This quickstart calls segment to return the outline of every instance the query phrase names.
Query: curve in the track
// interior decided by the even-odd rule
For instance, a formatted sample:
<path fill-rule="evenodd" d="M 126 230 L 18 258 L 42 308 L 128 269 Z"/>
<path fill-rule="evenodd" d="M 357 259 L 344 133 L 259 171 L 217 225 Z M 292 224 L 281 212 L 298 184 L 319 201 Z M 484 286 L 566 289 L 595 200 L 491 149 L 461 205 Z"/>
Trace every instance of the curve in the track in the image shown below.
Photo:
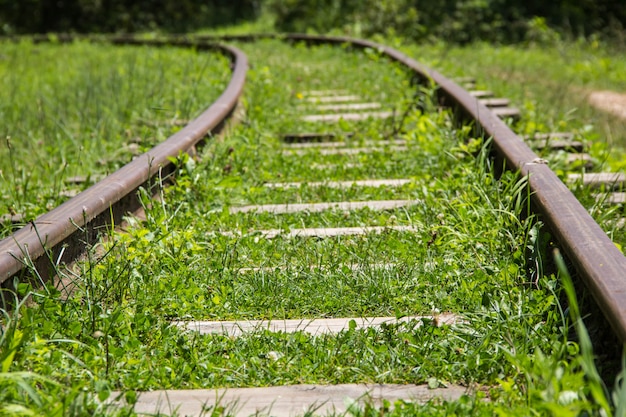
<path fill-rule="evenodd" d="M 420 79 L 438 85 L 439 100 L 455 109 L 460 117 L 474 120 L 476 129 L 486 137 L 492 138 L 494 150 L 507 167 L 528 178 L 532 202 L 587 285 L 620 340 L 626 342 L 626 259 L 570 191 L 543 160 L 528 147 L 486 104 L 451 80 L 421 64 L 395 49 L 369 41 L 342 37 L 328 37 L 297 34 L 280 35 L 251 35 L 220 37 L 226 40 L 252 40 L 260 38 L 277 37 L 296 42 L 347 44 L 359 48 L 370 48 L 407 67 Z M 170 163 L 167 157 L 175 157 L 192 146 L 218 125 L 234 109 L 245 79 L 246 57 L 234 48 L 223 47 L 236 63 L 232 80 L 220 99 L 198 118 L 163 143 L 71 200 L 39 218 L 0 243 L 0 283 L 19 273 L 24 267 L 26 258 L 31 258 L 43 273 L 57 260 L 64 261 L 78 255 L 72 243 L 96 236 L 96 226 L 111 223 L 111 217 L 116 222 L 131 208 L 135 190 L 160 170 L 165 169 Z M 147 41 L 124 38 L 112 42 L 159 45 L 170 44 L 184 46 L 209 47 L 201 40 Z M 68 250 L 61 250 L 64 244 L 68 244 Z M 88 232 L 81 231 L 89 223 Z"/>

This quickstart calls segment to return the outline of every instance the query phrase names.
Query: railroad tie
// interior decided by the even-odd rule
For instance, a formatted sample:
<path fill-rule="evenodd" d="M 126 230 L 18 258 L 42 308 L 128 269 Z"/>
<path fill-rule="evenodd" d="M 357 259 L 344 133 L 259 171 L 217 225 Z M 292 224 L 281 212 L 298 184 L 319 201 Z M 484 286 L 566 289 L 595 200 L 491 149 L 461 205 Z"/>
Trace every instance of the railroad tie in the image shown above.
<path fill-rule="evenodd" d="M 553 151 L 560 151 L 558 150 L 566 151 L 574 153 L 579 153 L 584 151 L 585 147 L 584 143 L 580 141 L 557 139 L 551 140 L 540 140 L 530 141 L 529 144 L 532 148 L 539 150 L 547 149 Z"/>
<path fill-rule="evenodd" d="M 362 166 L 362 164 L 354 163 L 331 164 L 330 164 L 319 164 L 315 163 L 310 165 L 312 169 L 321 170 L 326 170 L 343 169 L 347 169 L 356 168 Z"/>
<path fill-rule="evenodd" d="M 22 214 L 4 214 L 0 216 L 0 224 L 8 223 L 15 224 L 19 224 L 25 222 L 26 217 Z"/>
<path fill-rule="evenodd" d="M 574 134 L 569 132 L 549 132 L 547 133 L 538 133 L 531 135 L 525 137 L 526 140 L 545 140 L 547 141 L 556 139 L 565 140 L 574 140 Z"/>
<path fill-rule="evenodd" d="M 390 210 L 416 204 L 420 202 L 416 200 L 379 200 L 377 201 L 341 202 L 315 203 L 277 204 L 256 205 L 238 206 L 230 208 L 230 214 L 252 212 L 263 213 L 284 214 L 302 212 L 320 212 L 334 209 L 347 211 L 348 210 L 357 210 L 367 208 L 371 210 Z"/>
<path fill-rule="evenodd" d="M 472 90 L 474 91 L 469 91 L 469 94 L 474 97 L 477 98 L 490 98 L 494 96 L 494 93 L 490 91 L 484 90 Z"/>
<path fill-rule="evenodd" d="M 304 133 L 289 133 L 281 135 L 281 139 L 284 143 L 288 144 L 307 143 L 320 143 L 332 141 L 337 138 L 337 134 L 331 133 L 308 132 Z M 353 136 L 353 133 L 348 132 L 341 135 L 345 137 L 349 137 Z"/>
<path fill-rule="evenodd" d="M 305 91 L 301 94 L 305 97 L 309 97 L 330 96 L 344 96 L 349 94 L 348 90 L 338 89 L 336 90 L 311 90 Z"/>
<path fill-rule="evenodd" d="M 567 183 L 580 183 L 584 186 L 593 188 L 597 188 L 618 189 L 623 187 L 626 182 L 626 174 L 614 172 L 601 172 L 599 173 L 569 174 L 567 178 Z"/>
<path fill-rule="evenodd" d="M 586 169 L 593 169 L 594 165 L 595 165 L 593 159 L 590 154 L 584 153 L 567 153 L 565 160 L 566 164 Z"/>
<path fill-rule="evenodd" d="M 373 112 L 351 113 L 329 114 L 319 114 L 302 116 L 301 120 L 308 122 L 337 122 L 341 120 L 350 121 L 358 121 L 372 119 L 386 119 L 392 117 L 395 113 L 387 110 L 382 112 Z"/>
<path fill-rule="evenodd" d="M 390 325 L 405 324 L 420 327 L 427 323 L 437 326 L 458 324 L 464 321 L 459 315 L 450 313 L 415 316 L 406 316 L 401 318 L 391 317 L 322 318 L 312 319 L 290 319 L 256 320 L 218 321 L 176 321 L 172 325 L 204 335 L 211 334 L 220 334 L 232 337 L 239 337 L 246 334 L 264 331 L 290 333 L 303 332 L 315 336 L 330 334 L 335 334 L 354 329 L 380 328 L 381 326 Z"/>
<path fill-rule="evenodd" d="M 367 180 L 345 181 L 314 182 L 307 182 L 271 183 L 265 183 L 264 186 L 270 188 L 298 188 L 304 185 L 311 187 L 323 187 L 343 189 L 348 189 L 354 186 L 359 187 L 380 187 L 384 186 L 389 187 L 399 187 L 409 183 L 413 180 L 407 179 L 382 179 L 378 180 Z"/>
<path fill-rule="evenodd" d="M 508 107 L 494 107 L 490 109 L 494 114 L 500 118 L 505 119 L 510 118 L 514 120 L 519 120 L 521 117 L 520 109 Z"/>
<path fill-rule="evenodd" d="M 505 98 L 486 98 L 482 99 L 479 99 L 479 102 L 484 105 L 491 108 L 502 107 L 506 107 L 510 105 L 510 100 Z"/>
<path fill-rule="evenodd" d="M 341 141 L 334 141 L 332 142 L 302 142 L 294 143 L 283 145 L 284 149 L 308 149 L 329 148 L 339 148 L 346 147 L 348 143 Z"/>
<path fill-rule="evenodd" d="M 336 270 L 338 268 L 346 268 L 352 271 L 381 270 L 391 270 L 399 266 L 397 264 L 389 263 L 377 263 L 375 264 L 350 264 L 337 266 L 337 265 L 328 266 L 324 265 L 309 265 L 307 270 L 312 271 L 321 270 L 323 271 L 332 269 Z M 238 273 L 267 273 L 279 271 L 298 271 L 297 267 L 282 265 L 277 266 L 245 267 L 236 269 Z"/>
<path fill-rule="evenodd" d="M 570 184 L 582 184 L 583 186 L 595 189 L 603 189 L 609 192 L 596 195 L 596 200 L 601 203 L 612 205 L 623 204 L 626 202 L 626 193 L 612 191 L 614 190 L 622 190 L 626 182 L 626 174 L 622 173 L 608 172 L 597 173 L 569 174 L 566 181 Z M 617 224 L 620 229 L 622 225 Z"/>
<path fill-rule="evenodd" d="M 376 102 L 364 102 L 362 103 L 334 104 L 318 105 L 314 107 L 315 110 L 320 111 L 332 111 L 355 110 L 368 110 L 377 109 L 381 108 L 381 104 Z"/>
<path fill-rule="evenodd" d="M 349 143 L 342 141 L 333 141 L 329 142 L 303 142 L 284 144 L 282 148 L 288 149 L 331 148 L 337 148 L 348 147 Z M 395 139 L 393 140 L 369 140 L 363 141 L 363 145 L 370 147 L 375 147 L 378 145 L 388 145 L 405 146 L 407 142 L 402 139 Z"/>
<path fill-rule="evenodd" d="M 206 415 L 207 411 L 224 407 L 224 415 L 240 416 L 259 415 L 271 415 L 277 417 L 284 417 L 306 414 L 313 411 L 317 415 L 326 415 L 332 413 L 346 414 L 352 402 L 361 407 L 368 404 L 378 408 L 383 406 L 383 400 L 391 402 L 402 400 L 423 404 L 432 400 L 447 401 L 455 401 L 467 394 L 471 394 L 471 390 L 465 387 L 448 383 L 445 388 L 432 388 L 427 385 L 401 384 L 350 384 L 328 385 L 299 384 L 295 385 L 266 387 L 183 390 L 163 390 L 139 393 L 133 408 L 136 413 L 145 414 L 169 414 L 176 411 L 177 415 L 194 416 Z M 121 393 L 114 391 L 109 405 L 124 404 Z"/>
<path fill-rule="evenodd" d="M 346 95 L 336 96 L 332 95 L 330 96 L 326 96 L 312 97 L 306 98 L 306 101 L 310 103 L 334 103 L 349 102 L 353 102 L 361 100 L 361 97 L 357 95 Z"/>
<path fill-rule="evenodd" d="M 405 232 L 416 232 L 419 230 L 414 226 L 394 226 L 381 226 L 359 227 L 346 227 L 324 228 L 309 228 L 293 229 L 286 231 L 279 229 L 259 230 L 261 236 L 268 239 L 279 237 L 289 238 L 302 237 L 327 238 L 332 237 L 377 234 L 385 233 L 390 231 Z"/>
<path fill-rule="evenodd" d="M 619 204 L 625 204 L 626 202 L 626 192 L 615 192 L 607 194 L 598 196 L 597 197 L 598 201 L 600 201 L 606 204 L 616 205 Z"/>
<path fill-rule="evenodd" d="M 533 148 L 539 150 L 547 149 L 556 151 L 559 150 L 563 150 L 571 152 L 583 152 L 585 147 L 584 143 L 580 141 L 574 140 L 574 134 L 569 132 L 549 132 L 547 133 L 538 133 L 531 135 L 524 136 L 523 139 Z"/>
<path fill-rule="evenodd" d="M 321 156 L 342 155 L 352 155 L 376 153 L 391 152 L 403 152 L 408 150 L 408 146 L 396 145 L 392 145 L 390 146 L 377 147 L 335 148 L 318 149 L 320 147 L 313 147 L 301 149 L 284 149 L 282 153 L 285 156 L 293 155 L 298 156 L 307 155 L 313 151 Z"/>

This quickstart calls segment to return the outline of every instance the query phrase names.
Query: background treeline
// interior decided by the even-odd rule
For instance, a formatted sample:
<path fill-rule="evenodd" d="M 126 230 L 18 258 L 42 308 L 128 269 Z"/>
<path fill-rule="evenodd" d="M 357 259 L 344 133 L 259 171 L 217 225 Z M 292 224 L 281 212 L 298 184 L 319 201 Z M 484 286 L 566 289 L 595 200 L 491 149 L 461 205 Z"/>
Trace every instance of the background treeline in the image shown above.
<path fill-rule="evenodd" d="M 545 36 L 550 27 L 560 34 L 575 37 L 597 34 L 608 37 L 623 33 L 623 29 L 626 25 L 626 0 L 400 0 L 270 0 L 268 4 L 270 11 L 275 17 L 275 27 L 282 31 L 304 31 L 311 30 L 322 33 L 337 29 L 343 32 L 367 37 L 377 34 L 396 35 L 415 40 L 432 37 L 463 43 L 479 39 L 492 41 L 513 42 L 526 40 L 530 37 Z"/>
<path fill-rule="evenodd" d="M 261 0 L 76 0 L 0 0 L 0 33 L 6 33 L 89 32 L 131 32 L 153 30 L 161 30 L 171 32 L 187 32 L 201 28 L 214 27 L 226 24 L 233 24 L 258 17 Z"/>
<path fill-rule="evenodd" d="M 274 23 L 274 30 L 285 31 L 326 33 L 334 31 L 367 37 L 378 34 L 395 35 L 414 40 L 437 38 L 462 43 L 478 39 L 505 42 L 516 42 L 551 33 L 580 37 L 598 34 L 609 37 L 623 34 L 626 26 L 626 0 L 346 0 L 18 0 L 0 0 L 0 33 L 93 32 L 131 32 L 153 30 L 172 32 L 186 32 L 256 20 L 261 16 Z"/>

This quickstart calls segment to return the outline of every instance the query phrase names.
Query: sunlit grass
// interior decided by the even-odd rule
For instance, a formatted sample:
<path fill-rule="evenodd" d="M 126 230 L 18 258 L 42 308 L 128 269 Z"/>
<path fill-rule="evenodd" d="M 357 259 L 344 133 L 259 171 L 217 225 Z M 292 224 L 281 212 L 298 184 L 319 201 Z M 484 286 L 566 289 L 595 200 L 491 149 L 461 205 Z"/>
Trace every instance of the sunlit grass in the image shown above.
<path fill-rule="evenodd" d="M 163 140 L 207 107 L 224 89 L 230 73 L 227 59 L 217 54 L 170 48 L 122 47 L 82 42 L 67 44 L 34 44 L 24 41 L 19 43 L 3 43 L 0 58 L 0 157 L 0 214 L 20 214 L 25 222 L 57 205 L 66 198 L 130 161 L 134 155 L 144 152 Z M 80 184 L 74 184 L 74 177 L 82 178 Z"/>
<path fill-rule="evenodd" d="M 69 296 L 51 288 L 38 290 L 20 316 L 19 328 L 29 330 L 8 370 L 16 375 L 26 369 L 54 381 L 72 380 L 74 392 L 85 391 L 104 400 L 111 390 L 122 390 L 131 402 L 137 392 L 151 389 L 237 387 L 311 383 L 326 384 L 355 382 L 445 385 L 453 382 L 478 388 L 458 402 L 398 405 L 399 412 L 499 414 L 553 411 L 597 412 L 601 404 L 586 383 L 577 344 L 567 340 L 569 321 L 559 306 L 560 291 L 556 274 L 543 274 L 543 260 L 550 256 L 540 242 L 543 230 L 533 217 L 519 219 L 529 201 L 524 179 L 507 172 L 496 182 L 487 141 L 470 136 L 470 129 L 453 126 L 448 113 L 431 105 L 422 110 L 410 106 L 411 90 L 405 74 L 372 52 L 361 54 L 334 48 L 291 48 L 276 41 L 242 45 L 254 64 L 245 96 L 246 118 L 231 134 L 208 145 L 197 163 L 181 155 L 178 176 L 156 205 L 144 192 L 145 220 L 132 219 L 123 233 L 115 233 L 93 253 L 107 253 L 104 258 L 93 257 L 71 271 L 60 271 L 77 286 Z M 405 139 L 408 150 L 354 156 L 282 155 L 279 134 L 305 128 L 325 132 L 329 126 L 294 124 L 293 117 L 307 113 L 298 109 L 298 93 L 324 88 L 341 88 L 397 108 L 407 115 L 400 127 L 381 121 L 339 124 L 339 133 L 353 132 L 354 147 L 367 140 Z M 173 321 L 192 319 L 224 320 L 425 315 L 456 312 L 463 320 L 457 324 L 438 326 L 430 319 L 372 329 L 348 329 L 336 335 L 313 336 L 303 332 L 288 334 L 260 329 L 244 336 L 202 335 L 174 326 Z M 246 204 L 291 202 L 295 197 L 307 202 L 398 198 L 417 200 L 414 207 L 384 212 L 370 210 L 282 215 L 230 214 L 229 207 Z M 259 229 L 349 225 L 399 225 L 413 226 L 412 231 L 329 238 L 262 238 Z M 399 188 L 335 189 L 265 189 L 266 182 L 344 179 L 411 178 L 411 184 Z M 40 410 L 20 392 L 13 390 L 6 400 Z M 64 350 L 38 341 L 55 339 L 76 341 Z M 315 169 L 314 163 L 335 164 L 343 168 Z M 91 411 L 99 413 L 92 396 Z M 43 395 L 56 392 L 39 388 Z"/>

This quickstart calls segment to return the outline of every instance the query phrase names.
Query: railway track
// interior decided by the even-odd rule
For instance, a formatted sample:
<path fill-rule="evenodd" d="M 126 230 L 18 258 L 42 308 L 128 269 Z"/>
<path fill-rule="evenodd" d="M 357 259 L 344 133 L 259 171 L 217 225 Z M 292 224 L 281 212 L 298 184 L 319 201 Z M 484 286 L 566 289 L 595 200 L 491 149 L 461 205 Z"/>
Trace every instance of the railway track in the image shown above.
<path fill-rule="evenodd" d="M 467 316 L 427 302 L 411 304 L 420 291 L 412 276 L 431 276 L 430 287 L 436 287 L 437 264 L 409 256 L 413 247 L 424 247 L 427 253 L 439 243 L 440 235 L 453 228 L 445 214 L 430 213 L 428 193 L 415 190 L 426 187 L 416 177 L 427 176 L 423 167 L 402 167 L 429 145 L 415 137 L 402 137 L 407 124 L 425 129 L 423 120 L 410 119 L 418 94 L 402 95 L 409 83 L 395 92 L 387 86 L 402 78 L 435 84 L 435 103 L 422 102 L 424 115 L 430 112 L 443 124 L 450 123 L 445 113 L 437 113 L 438 104 L 452 109 L 455 119 L 472 122 L 474 132 L 457 133 L 463 141 L 473 136 L 490 138 L 497 166 L 504 165 L 524 179 L 532 205 L 596 300 L 620 341 L 626 341 L 626 259 L 540 156 L 536 155 L 503 119 L 519 117 L 519 112 L 484 92 L 471 92 L 390 47 L 359 40 L 286 34 L 282 40 L 309 45 L 334 45 L 368 57 L 373 67 L 388 59 L 396 65 L 384 81 L 363 90 L 358 80 L 351 85 L 311 86 L 306 74 L 324 71 L 308 61 L 288 63 L 302 66 L 302 89 L 283 91 L 279 103 L 288 109 L 248 97 L 246 124 L 255 132 L 256 117 L 268 108 L 274 112 L 264 123 L 275 128 L 257 127 L 259 138 L 271 131 L 273 143 L 264 155 L 246 148 L 246 141 L 225 139 L 208 145 L 206 152 L 221 180 L 203 189 L 184 172 L 182 181 L 175 178 L 186 158 L 181 156 L 209 134 L 216 134 L 240 101 L 248 60 L 238 48 L 220 46 L 233 60 L 233 79 L 218 101 L 168 140 L 0 243 L 0 276 L 4 285 L 35 270 L 44 281 L 59 272 L 59 265 L 71 262 L 97 243 L 102 231 L 119 224 L 125 215 L 142 207 L 138 189 L 159 190 L 164 178 L 172 177 L 178 190 L 181 184 L 227 202 L 205 215 L 201 210 L 193 214 L 215 226 L 200 246 L 188 250 L 208 252 L 215 258 L 202 273 L 239 284 L 242 298 L 246 280 L 268 289 L 271 295 L 227 308 L 225 302 L 235 303 L 222 283 L 207 284 L 200 295 L 208 306 L 190 308 L 174 296 L 163 309 L 175 329 L 187 335 L 217 335 L 237 344 L 238 338 L 279 338 L 272 346 L 288 346 L 296 336 L 311 344 L 314 337 L 339 351 L 360 339 L 354 333 L 380 332 L 376 337 L 401 339 L 410 348 L 421 343 L 416 334 L 438 333 L 438 327 L 468 329 Z M 276 377 L 276 387 L 231 388 L 247 382 L 231 382 L 229 390 L 170 390 L 126 396 L 138 412 L 172 412 L 199 414 L 217 397 L 224 404 L 232 404 L 242 414 L 272 409 L 272 413 L 342 410 L 345 396 L 381 404 L 402 399 L 427 400 L 436 398 L 454 401 L 467 394 L 482 399 L 490 378 L 474 381 L 465 374 L 463 385 L 447 384 L 444 377 L 427 378 L 427 385 L 400 383 L 402 371 L 387 369 L 388 377 L 365 372 L 363 378 L 349 375 L 362 364 L 334 365 L 356 383 L 310 384 L 307 380 L 344 381 L 339 377 Z M 308 310 L 280 298 L 292 292 L 314 292 L 315 284 L 305 282 L 325 276 L 339 288 L 327 310 L 307 304 Z M 152 207 L 143 200 L 147 224 L 157 228 L 175 214 L 194 203 L 183 203 L 173 211 Z M 290 353 L 276 349 L 260 354 L 266 368 L 288 367 Z M 275 85 L 280 79 L 268 65 L 253 68 L 257 85 Z M 206 40 L 175 40 L 174 45 L 213 49 Z M 377 282 L 362 283 L 378 276 L 395 283 L 386 295 Z M 260 176 L 249 191 L 242 189 L 242 178 Z M 116 39 L 116 43 L 146 43 L 135 39 Z M 230 360 L 229 347 L 216 353 Z M 354 257 L 358 248 L 367 248 L 366 255 Z M 441 199 L 459 197 L 442 191 Z M 265 178 L 272 168 L 281 175 Z M 319 59 L 328 51 L 310 52 Z M 261 254 L 283 253 L 275 259 Z M 190 240 L 198 239 L 190 225 Z M 141 263 L 156 262 L 147 255 Z M 315 299 L 317 303 L 325 303 L 323 294 Z M 386 357 L 388 350 L 380 348 L 380 357 Z M 357 307 L 346 305 L 353 296 Z M 253 303 L 266 305 L 255 312 Z M 489 239 L 476 242 L 481 249 Z M 339 337 L 338 347 L 328 341 Z M 376 78 L 363 75 L 363 83 Z M 285 67 L 277 54 L 274 62 Z M 424 382 L 424 375 L 410 379 Z M 296 282 L 296 289 L 283 289 Z M 376 354 L 369 359 L 378 365 Z M 255 244 L 263 253 L 254 253 Z"/>

